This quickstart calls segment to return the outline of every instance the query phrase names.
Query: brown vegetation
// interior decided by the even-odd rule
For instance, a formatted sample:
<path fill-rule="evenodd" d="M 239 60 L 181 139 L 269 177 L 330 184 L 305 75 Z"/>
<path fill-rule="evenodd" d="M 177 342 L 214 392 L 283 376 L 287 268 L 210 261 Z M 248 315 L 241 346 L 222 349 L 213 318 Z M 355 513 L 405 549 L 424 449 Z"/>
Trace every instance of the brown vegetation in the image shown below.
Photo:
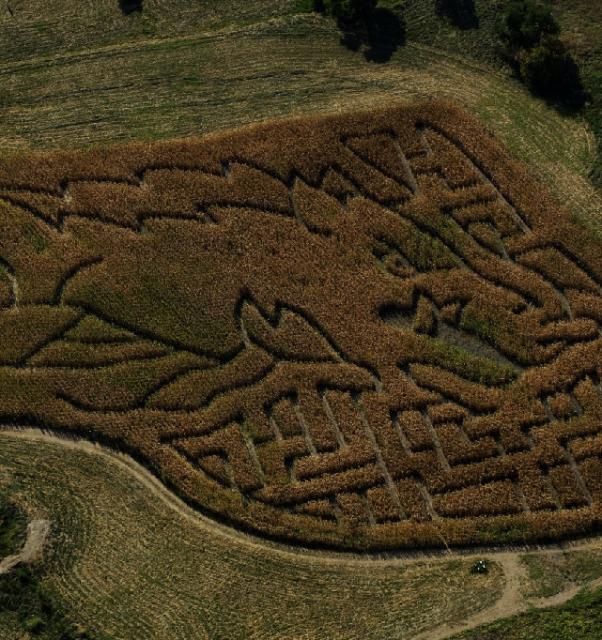
<path fill-rule="evenodd" d="M 287 121 L 201 139 L 16 157 L 0 162 L 0 411 L 3 425 L 27 424 L 75 432 L 131 451 L 192 504 L 237 526 L 286 540 L 344 548 L 375 549 L 552 539 L 591 531 L 600 525 L 602 513 L 602 335 L 602 251 L 472 118 L 445 102 L 368 113 Z"/>

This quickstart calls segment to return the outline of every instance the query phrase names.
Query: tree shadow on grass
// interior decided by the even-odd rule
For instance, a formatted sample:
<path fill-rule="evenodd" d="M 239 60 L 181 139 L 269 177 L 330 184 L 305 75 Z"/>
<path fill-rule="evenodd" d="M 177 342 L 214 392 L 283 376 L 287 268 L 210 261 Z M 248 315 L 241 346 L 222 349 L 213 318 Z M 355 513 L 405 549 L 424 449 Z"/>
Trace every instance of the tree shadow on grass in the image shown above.
<path fill-rule="evenodd" d="M 141 12 L 142 10 L 143 0 L 119 0 L 119 5 L 121 10 L 124 15 L 129 15 L 135 12 Z"/>
<path fill-rule="evenodd" d="M 355 24 L 339 20 L 338 25 L 342 32 L 341 43 L 350 50 L 357 51 L 363 46 L 365 58 L 370 61 L 381 63 L 389 61 L 398 47 L 404 45 L 406 40 L 406 27 L 403 18 L 398 14 L 386 8 L 377 7 L 368 22 L 361 24 Z"/>
<path fill-rule="evenodd" d="M 478 28 L 480 24 L 476 9 L 474 0 L 436 0 L 435 5 L 436 12 L 439 16 L 447 18 L 453 25 L 463 30 L 474 29 Z"/>
<path fill-rule="evenodd" d="M 592 101 L 592 96 L 580 83 L 576 85 L 568 88 L 557 94 L 553 94 L 532 89 L 533 93 L 538 97 L 544 100 L 548 106 L 552 107 L 562 115 L 572 117 L 579 115 Z"/>

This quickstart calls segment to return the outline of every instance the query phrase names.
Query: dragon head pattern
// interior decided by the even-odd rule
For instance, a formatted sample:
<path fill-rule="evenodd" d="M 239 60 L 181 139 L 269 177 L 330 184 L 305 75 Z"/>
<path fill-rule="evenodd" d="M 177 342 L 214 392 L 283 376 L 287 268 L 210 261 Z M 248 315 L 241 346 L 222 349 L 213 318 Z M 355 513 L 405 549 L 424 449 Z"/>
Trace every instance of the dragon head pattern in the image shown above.
<path fill-rule="evenodd" d="M 589 532 L 599 525 L 602 510 L 602 266 L 600 249 L 470 117 L 446 103 L 433 103 L 356 115 L 317 118 L 266 125 L 196 141 L 133 145 L 114 150 L 18 158 L 0 163 L 0 416 L 5 427 L 32 426 L 73 433 L 128 450 L 200 510 L 244 529 L 295 542 L 366 550 L 541 539 Z"/>

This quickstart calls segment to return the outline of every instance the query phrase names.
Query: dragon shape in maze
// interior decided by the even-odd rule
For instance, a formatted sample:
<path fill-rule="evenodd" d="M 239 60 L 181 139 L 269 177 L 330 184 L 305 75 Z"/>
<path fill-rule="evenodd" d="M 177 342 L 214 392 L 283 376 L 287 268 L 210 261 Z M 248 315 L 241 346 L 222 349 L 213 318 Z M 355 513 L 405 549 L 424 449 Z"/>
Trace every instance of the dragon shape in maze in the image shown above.
<path fill-rule="evenodd" d="M 57 329 L 6 365 L 22 369 L 68 369 L 72 375 L 83 326 L 93 324 L 106 332 L 96 344 L 89 340 L 87 372 L 127 363 L 140 365 L 139 372 L 169 362 L 141 391 L 101 405 L 64 385 L 57 385 L 56 401 L 70 407 L 69 420 L 88 414 L 95 420 L 143 412 L 154 423 L 176 413 L 188 426 L 166 422 L 159 435 L 160 443 L 221 486 L 253 500 L 329 522 L 356 520 L 372 525 L 406 520 L 425 521 L 462 515 L 450 508 L 445 497 L 463 491 L 467 464 L 475 471 L 467 486 L 479 486 L 483 480 L 483 461 L 511 455 L 521 463 L 500 478 L 487 479 L 502 499 L 489 515 L 591 506 L 594 502 L 582 464 L 598 456 L 597 434 L 588 427 L 563 427 L 566 421 L 600 409 L 602 394 L 597 364 L 532 399 L 526 419 L 513 417 L 492 384 L 466 379 L 461 370 L 447 362 L 411 357 L 396 364 L 419 399 L 410 407 L 403 406 L 370 365 L 352 360 L 303 309 L 279 304 L 271 315 L 246 290 L 241 293 L 235 312 L 241 347 L 224 357 L 185 348 L 86 309 L 63 299 L 70 281 L 103 259 L 95 256 L 66 271 L 47 309 L 68 313 Z M 42 194 L 56 203 L 54 217 L 33 205 L 28 190 L 0 192 L 0 197 L 62 233 L 69 217 L 84 217 L 139 233 L 151 231 L 156 221 L 185 219 L 218 226 L 235 207 L 289 218 L 326 239 L 337 233 L 334 225 L 318 213 L 299 206 L 296 194 L 305 188 L 320 191 L 340 205 L 341 216 L 359 202 L 372 201 L 385 223 L 377 230 L 365 227 L 374 263 L 401 286 L 402 296 L 380 308 L 380 319 L 404 334 L 445 341 L 512 371 L 517 378 L 534 366 L 551 366 L 577 346 L 600 343 L 600 318 L 585 302 L 602 297 L 602 285 L 579 259 L 531 228 L 528 215 L 507 198 L 475 157 L 439 127 L 419 124 L 415 148 L 404 151 L 392 130 L 341 139 L 341 164 L 324 167 L 313 185 L 294 173 L 284 179 L 241 158 L 222 163 L 222 173 L 208 175 L 223 185 L 225 195 L 209 205 L 192 203 L 187 213 L 139 212 L 127 223 L 73 210 L 72 193 L 77 181 L 63 183 L 61 193 Z M 453 273 L 467 272 L 484 294 L 503 293 L 503 300 L 490 301 L 494 311 L 502 310 L 511 329 L 507 335 L 493 335 L 480 319 L 487 301 L 455 285 Z M 228 194 L 240 172 L 254 176 L 267 191 L 287 192 L 275 205 Z M 19 310 L 18 277 L 5 259 L 5 309 Z M 413 237 L 422 237 L 435 248 L 430 265 L 407 249 L 400 229 Z M 387 407 L 387 420 L 374 423 L 369 408 L 381 400 Z M 156 166 L 140 171 L 135 187 L 142 187 L 151 172 L 178 169 Z M 514 337 L 524 327 L 529 327 L 528 340 L 517 347 Z M 425 201 L 438 202 L 438 194 L 445 194 L 444 205 L 421 209 Z M 74 347 L 69 362 L 62 360 L 65 342 Z M 360 164 L 369 181 L 357 177 Z M 562 263 L 565 279 L 552 265 Z M 561 425 L 553 433 L 544 427 Z"/>

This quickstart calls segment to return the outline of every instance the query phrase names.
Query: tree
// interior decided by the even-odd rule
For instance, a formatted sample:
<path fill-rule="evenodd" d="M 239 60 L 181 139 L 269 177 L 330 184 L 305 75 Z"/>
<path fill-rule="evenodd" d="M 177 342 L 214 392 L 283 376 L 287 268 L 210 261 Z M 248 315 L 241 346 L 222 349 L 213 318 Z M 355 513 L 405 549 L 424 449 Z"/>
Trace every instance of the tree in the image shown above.
<path fill-rule="evenodd" d="M 562 42 L 556 36 L 544 35 L 537 46 L 524 52 L 519 56 L 520 66 L 520 72 L 523 79 L 534 91 L 542 95 L 565 101 L 572 99 L 583 93 L 578 66 Z"/>
<path fill-rule="evenodd" d="M 326 0 L 324 4 L 328 13 L 334 16 L 337 20 L 352 24 L 365 24 L 370 21 L 378 4 L 378 0 Z"/>
<path fill-rule="evenodd" d="M 529 49 L 536 46 L 544 35 L 557 35 L 560 31 L 560 27 L 549 9 L 534 0 L 509 0 L 503 9 L 499 26 L 499 33 L 501 39 L 511 52 L 516 52 L 523 49 Z"/>

